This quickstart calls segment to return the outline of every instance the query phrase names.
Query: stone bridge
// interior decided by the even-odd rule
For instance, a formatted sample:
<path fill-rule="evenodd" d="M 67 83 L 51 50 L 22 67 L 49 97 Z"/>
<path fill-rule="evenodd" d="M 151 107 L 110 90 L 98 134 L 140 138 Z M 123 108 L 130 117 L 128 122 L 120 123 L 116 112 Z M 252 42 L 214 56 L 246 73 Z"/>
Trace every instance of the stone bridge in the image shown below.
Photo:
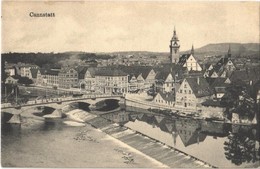
<path fill-rule="evenodd" d="M 39 100 L 29 101 L 26 103 L 19 105 L 13 105 L 9 103 L 7 103 L 1 104 L 1 112 L 12 113 L 10 114 L 16 115 L 23 114 L 21 113 L 34 111 L 42 107 L 47 107 L 51 108 L 55 110 L 59 110 L 63 111 L 63 110 L 67 105 L 71 105 L 77 103 L 83 103 L 87 104 L 87 106 L 94 108 L 99 103 L 103 101 L 110 100 L 116 100 L 120 102 L 124 102 L 124 99 L 122 95 L 84 95 L 80 97 L 73 97 L 59 98 L 45 99 Z"/>

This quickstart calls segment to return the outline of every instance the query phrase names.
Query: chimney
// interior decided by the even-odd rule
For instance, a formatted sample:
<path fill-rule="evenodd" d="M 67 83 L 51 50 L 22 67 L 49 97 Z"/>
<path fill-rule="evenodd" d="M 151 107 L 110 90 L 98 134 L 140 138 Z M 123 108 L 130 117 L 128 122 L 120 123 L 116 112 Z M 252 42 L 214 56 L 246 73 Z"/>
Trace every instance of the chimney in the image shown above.
<path fill-rule="evenodd" d="M 198 86 L 200 83 L 200 79 L 201 78 L 197 77 L 197 82 Z"/>

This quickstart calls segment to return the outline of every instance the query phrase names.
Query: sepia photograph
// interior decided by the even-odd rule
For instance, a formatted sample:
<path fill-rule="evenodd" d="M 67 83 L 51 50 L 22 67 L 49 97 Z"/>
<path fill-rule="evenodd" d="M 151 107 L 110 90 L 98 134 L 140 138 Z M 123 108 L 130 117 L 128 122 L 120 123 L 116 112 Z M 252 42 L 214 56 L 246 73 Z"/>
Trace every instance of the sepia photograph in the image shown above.
<path fill-rule="evenodd" d="M 54 0 L 28 1 L 2 0 L 1 6 L 1 167 L 6 168 L 211 168 L 260 168 L 260 162 L 260 41 L 260 1 L 104 1 L 58 1 Z"/>

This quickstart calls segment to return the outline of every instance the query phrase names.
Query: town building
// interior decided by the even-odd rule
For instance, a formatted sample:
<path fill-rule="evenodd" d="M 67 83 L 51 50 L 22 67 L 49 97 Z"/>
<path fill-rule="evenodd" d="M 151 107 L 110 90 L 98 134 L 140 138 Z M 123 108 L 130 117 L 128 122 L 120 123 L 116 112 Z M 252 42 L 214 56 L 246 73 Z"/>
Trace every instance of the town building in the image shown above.
<path fill-rule="evenodd" d="M 15 77 L 9 76 L 5 79 L 5 84 L 17 85 L 18 81 L 18 79 L 13 78 Z"/>
<path fill-rule="evenodd" d="M 39 69 L 37 72 L 36 85 L 44 86 L 59 87 L 59 78 L 58 73 L 59 75 L 59 70 L 45 69 Z"/>
<path fill-rule="evenodd" d="M 208 83 L 205 78 L 201 77 L 188 77 L 190 78 L 185 78 L 182 82 L 177 92 L 176 93 L 176 102 L 175 107 L 187 110 L 198 110 L 200 106 L 201 108 L 201 103 L 205 101 L 207 99 L 211 98 L 211 97 L 213 93 Z"/>
<path fill-rule="evenodd" d="M 188 69 L 188 71 L 202 71 L 202 69 L 200 65 L 197 61 L 194 56 L 194 48 L 192 44 L 192 46 L 191 53 L 189 54 L 185 54 L 181 55 L 181 57 L 179 59 L 178 65 L 182 66 L 183 67 Z"/>
<path fill-rule="evenodd" d="M 230 80 L 233 82 L 237 81 L 241 81 L 249 85 L 253 85 L 254 84 L 259 80 L 260 80 L 260 68 L 256 67 L 257 68 L 248 68 L 244 70 L 237 70 L 233 71 L 231 75 L 230 76 Z"/>
<path fill-rule="evenodd" d="M 58 74 L 59 84 L 59 88 L 67 88 L 65 89 L 73 88 L 77 88 L 79 87 L 78 78 L 78 72 L 75 68 L 69 67 L 64 67 L 66 68 L 62 68 Z"/>
<path fill-rule="evenodd" d="M 154 97 L 153 102 L 158 105 L 170 107 L 174 107 L 175 101 L 175 94 L 171 93 L 168 93 L 158 92 L 156 96 Z"/>
<path fill-rule="evenodd" d="M 214 94 L 214 98 L 216 99 L 220 99 L 225 95 L 226 89 L 231 82 L 229 78 L 225 78 L 219 77 L 221 78 L 216 78 L 212 84 L 210 85 L 211 89 L 213 89 Z"/>
<path fill-rule="evenodd" d="M 10 76 L 16 75 L 16 69 L 14 65 L 6 64 L 5 65 L 5 73 Z"/>
<path fill-rule="evenodd" d="M 93 92 L 95 91 L 96 82 L 95 77 L 95 70 L 98 68 L 88 68 L 86 71 L 85 76 L 84 74 L 85 89 L 86 91 Z"/>
<path fill-rule="evenodd" d="M 30 78 L 31 74 L 31 70 L 29 69 L 38 69 L 40 68 L 36 65 L 32 64 L 21 64 L 18 68 L 20 72 L 20 74 L 22 77 L 26 77 Z"/>
<path fill-rule="evenodd" d="M 98 68 L 100 69 L 95 69 L 95 91 L 106 94 L 112 94 L 123 93 L 127 93 L 128 91 L 128 74 L 118 69 L 106 68 Z"/>

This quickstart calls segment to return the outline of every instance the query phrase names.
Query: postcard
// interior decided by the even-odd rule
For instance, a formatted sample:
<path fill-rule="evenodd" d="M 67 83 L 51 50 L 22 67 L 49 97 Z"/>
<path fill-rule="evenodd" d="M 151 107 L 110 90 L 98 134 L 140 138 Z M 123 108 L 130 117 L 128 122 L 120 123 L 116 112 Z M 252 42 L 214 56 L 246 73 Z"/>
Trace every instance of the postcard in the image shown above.
<path fill-rule="evenodd" d="M 49 1 L 7 1 L 2 1 L 2 21 L 1 84 L 1 167 L 34 168 L 203 168 L 260 168 L 259 130 L 260 83 L 259 1 L 212 1 Z"/>

